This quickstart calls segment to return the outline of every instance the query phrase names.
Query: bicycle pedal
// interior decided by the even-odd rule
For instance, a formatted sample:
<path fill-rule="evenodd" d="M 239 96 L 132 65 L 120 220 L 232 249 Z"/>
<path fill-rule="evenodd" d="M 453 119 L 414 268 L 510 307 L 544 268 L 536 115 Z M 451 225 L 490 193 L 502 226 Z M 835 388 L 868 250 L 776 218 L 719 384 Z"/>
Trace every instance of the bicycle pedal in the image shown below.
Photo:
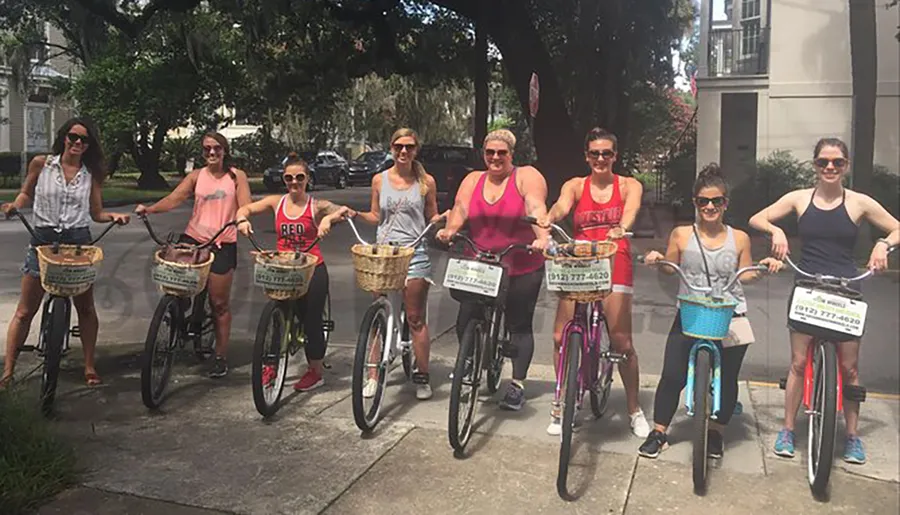
<path fill-rule="evenodd" d="M 335 322 L 331 320 L 329 320 L 323 322 L 323 330 L 326 331 L 333 332 L 335 329 Z"/>
<path fill-rule="evenodd" d="M 612 363 L 617 363 L 615 364 L 621 363 L 627 360 L 627 355 L 610 352 L 607 352 L 603 354 L 604 358 Z"/>
<path fill-rule="evenodd" d="M 862 386 L 852 385 L 843 385 L 843 396 L 845 400 L 859 402 L 865 402 L 867 393 L 866 388 Z"/>
<path fill-rule="evenodd" d="M 77 324 L 70 329 L 70 335 L 73 337 L 80 338 L 81 336 L 80 328 Z"/>
<path fill-rule="evenodd" d="M 779 381 L 779 387 L 781 390 L 785 390 L 786 388 L 786 386 L 787 378 L 781 378 Z"/>

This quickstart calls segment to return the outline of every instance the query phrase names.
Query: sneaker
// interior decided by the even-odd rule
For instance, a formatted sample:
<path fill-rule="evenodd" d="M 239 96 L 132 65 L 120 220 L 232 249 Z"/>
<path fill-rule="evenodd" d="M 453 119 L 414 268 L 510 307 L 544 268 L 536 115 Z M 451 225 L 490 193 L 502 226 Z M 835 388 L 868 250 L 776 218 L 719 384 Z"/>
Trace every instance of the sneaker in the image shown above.
<path fill-rule="evenodd" d="M 514 381 L 509 383 L 505 396 L 500 403 L 500 407 L 507 410 L 516 411 L 521 410 L 525 402 L 524 387 Z"/>
<path fill-rule="evenodd" d="M 723 457 L 724 449 L 723 435 L 720 432 L 708 429 L 707 436 L 708 457 L 716 459 L 720 459 Z"/>
<path fill-rule="evenodd" d="M 776 438 L 774 449 L 774 453 L 778 456 L 789 458 L 794 458 L 794 432 L 786 429 L 781 429 Z"/>
<path fill-rule="evenodd" d="M 262 372 L 262 384 L 264 388 L 268 388 L 274 386 L 277 376 L 276 367 L 272 365 L 264 365 Z"/>
<path fill-rule="evenodd" d="M 211 370 L 208 375 L 211 378 L 222 378 L 226 376 L 228 372 L 228 368 L 226 359 L 220 356 L 216 356 Z"/>
<path fill-rule="evenodd" d="M 639 455 L 646 458 L 654 459 L 659 456 L 660 452 L 668 448 L 667 435 L 663 432 L 654 429 L 654 430 L 650 432 L 645 441 L 639 448 Z"/>
<path fill-rule="evenodd" d="M 372 398 L 376 395 L 378 388 L 378 381 L 372 378 L 368 378 L 363 388 L 363 397 L 369 399 L 367 398 Z"/>
<path fill-rule="evenodd" d="M 426 373 L 415 372 L 412 377 L 412 381 L 416 386 L 416 398 L 419 400 L 427 400 L 432 397 L 433 393 L 429 383 L 429 375 Z"/>
<path fill-rule="evenodd" d="M 324 378 L 310 367 L 307 371 L 293 387 L 295 391 L 302 392 L 307 392 L 324 385 Z"/>
<path fill-rule="evenodd" d="M 553 436 L 559 436 L 561 433 L 561 415 L 560 406 L 553 403 L 551 410 L 551 421 L 547 428 L 547 434 Z M 576 408 L 575 419 L 573 425 L 573 431 L 579 431 L 581 424 L 581 420 L 579 416 L 580 410 Z"/>
<path fill-rule="evenodd" d="M 866 464 L 866 456 L 863 444 L 860 438 L 854 435 L 849 435 L 846 440 L 845 451 L 843 458 L 845 462 L 853 464 Z"/>
<path fill-rule="evenodd" d="M 649 436 L 651 429 L 644 415 L 643 411 L 639 409 L 636 413 L 630 415 L 630 424 L 634 435 L 640 438 L 645 438 Z"/>

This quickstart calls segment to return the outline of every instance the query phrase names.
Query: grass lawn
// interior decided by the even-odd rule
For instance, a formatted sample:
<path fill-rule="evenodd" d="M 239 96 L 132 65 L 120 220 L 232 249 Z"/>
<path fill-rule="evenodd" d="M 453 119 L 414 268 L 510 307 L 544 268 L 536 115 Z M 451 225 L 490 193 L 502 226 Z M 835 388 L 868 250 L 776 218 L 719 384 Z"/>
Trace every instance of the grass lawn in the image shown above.
<path fill-rule="evenodd" d="M 154 190 L 140 190 L 135 185 L 136 177 L 122 177 L 116 176 L 105 183 L 103 190 L 103 198 L 105 203 L 118 202 L 153 202 L 165 197 L 170 191 Z M 267 191 L 260 177 L 250 177 L 249 181 L 252 194 L 259 194 L 266 193 Z M 2 189 L 0 193 L 0 202 L 11 202 L 18 194 L 18 189 Z M 179 178 L 176 174 L 163 173 L 172 188 L 178 184 Z"/>

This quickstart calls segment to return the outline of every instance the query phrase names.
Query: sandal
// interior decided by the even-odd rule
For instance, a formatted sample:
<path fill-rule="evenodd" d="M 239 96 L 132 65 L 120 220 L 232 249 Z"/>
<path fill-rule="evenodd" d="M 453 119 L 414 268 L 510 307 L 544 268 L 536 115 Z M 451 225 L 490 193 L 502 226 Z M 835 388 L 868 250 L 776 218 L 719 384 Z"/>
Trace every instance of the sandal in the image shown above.
<path fill-rule="evenodd" d="M 95 373 L 85 373 L 85 380 L 87 387 L 93 387 L 101 385 L 102 383 L 100 376 Z"/>

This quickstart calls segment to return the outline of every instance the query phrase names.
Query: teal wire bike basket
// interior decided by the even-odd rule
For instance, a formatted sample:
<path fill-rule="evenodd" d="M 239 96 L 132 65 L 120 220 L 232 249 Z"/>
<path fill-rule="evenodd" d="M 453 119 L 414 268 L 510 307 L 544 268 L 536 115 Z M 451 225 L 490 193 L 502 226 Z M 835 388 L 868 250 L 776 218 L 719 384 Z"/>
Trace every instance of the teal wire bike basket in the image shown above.
<path fill-rule="evenodd" d="M 683 334 L 692 338 L 710 340 L 722 340 L 728 335 L 730 324 L 737 302 L 731 301 L 716 301 L 708 297 L 693 295 L 683 295 L 678 297 L 680 304 L 680 316 Z"/>

